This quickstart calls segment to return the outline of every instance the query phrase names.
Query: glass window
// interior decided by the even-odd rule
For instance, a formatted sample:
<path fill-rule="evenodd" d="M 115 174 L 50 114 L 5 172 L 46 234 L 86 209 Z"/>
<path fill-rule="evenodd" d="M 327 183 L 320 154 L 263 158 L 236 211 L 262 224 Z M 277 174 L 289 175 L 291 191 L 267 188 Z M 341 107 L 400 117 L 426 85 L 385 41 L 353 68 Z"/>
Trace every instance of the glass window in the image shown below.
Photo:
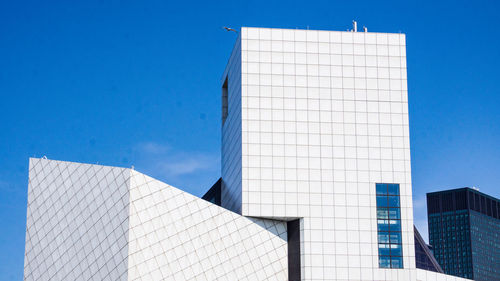
<path fill-rule="evenodd" d="M 402 256 L 402 245 L 398 244 L 391 244 L 391 256 Z"/>
<path fill-rule="evenodd" d="M 391 252 L 390 245 L 388 244 L 379 244 L 379 255 L 381 255 L 390 256 Z"/>
<path fill-rule="evenodd" d="M 377 199 L 377 207 L 387 207 L 388 205 L 388 200 L 387 196 L 379 196 L 378 194 Z"/>
<path fill-rule="evenodd" d="M 378 208 L 377 211 L 377 218 L 380 219 L 387 219 L 389 218 L 388 211 L 386 208 Z"/>
<path fill-rule="evenodd" d="M 400 218 L 400 212 L 399 208 L 392 208 L 388 209 L 388 214 L 390 219 L 396 219 Z"/>
<path fill-rule="evenodd" d="M 402 257 L 392 257 L 391 260 L 391 267 L 394 268 L 403 268 L 403 266 Z"/>
<path fill-rule="evenodd" d="M 389 196 L 387 197 L 388 201 L 388 206 L 391 207 L 400 207 L 399 196 Z M 378 197 L 377 199 L 377 204 L 378 202 Z"/>
<path fill-rule="evenodd" d="M 380 219 L 377 221 L 378 225 L 378 231 L 389 231 L 389 220 L 380 220 Z"/>
<path fill-rule="evenodd" d="M 399 220 L 389 220 L 390 228 L 391 231 L 401 231 L 401 221 Z"/>
<path fill-rule="evenodd" d="M 379 267 L 382 268 L 390 268 L 391 266 L 391 260 L 389 256 L 381 256 L 379 259 Z"/>
<path fill-rule="evenodd" d="M 388 186 L 388 194 L 391 195 L 399 195 L 399 184 L 390 184 L 386 185 Z"/>
<path fill-rule="evenodd" d="M 382 268 L 403 268 L 402 253 L 401 215 L 400 210 L 399 184 L 392 184 L 378 183 L 376 187 L 377 219 L 379 258 L 379 266 Z"/>
<path fill-rule="evenodd" d="M 381 243 L 389 243 L 390 241 L 390 237 L 393 237 L 391 236 L 390 236 L 389 232 L 383 232 L 379 231 L 378 234 L 378 242 Z"/>
<path fill-rule="evenodd" d="M 383 195 L 387 194 L 387 185 L 385 184 L 376 184 L 376 193 L 379 194 Z"/>
<path fill-rule="evenodd" d="M 402 243 L 401 238 L 401 233 L 399 232 L 391 232 L 390 235 L 390 243 L 395 243 L 400 244 Z"/>

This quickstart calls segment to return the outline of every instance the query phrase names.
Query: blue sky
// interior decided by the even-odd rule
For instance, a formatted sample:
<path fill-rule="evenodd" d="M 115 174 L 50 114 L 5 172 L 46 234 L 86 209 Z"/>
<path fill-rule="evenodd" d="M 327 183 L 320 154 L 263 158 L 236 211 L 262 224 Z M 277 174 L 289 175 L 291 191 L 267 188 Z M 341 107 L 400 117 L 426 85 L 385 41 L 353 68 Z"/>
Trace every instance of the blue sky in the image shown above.
<path fill-rule="evenodd" d="M 0 1 L 0 280 L 22 280 L 24 250 L 28 160 L 30 156 L 129 167 L 133 165 L 138 170 L 200 196 L 220 175 L 220 79 L 236 35 L 222 31 L 221 26 L 239 27 L 244 26 L 346 30 L 354 19 L 371 31 L 407 33 L 407 45 L 411 145 L 416 226 L 426 233 L 425 192 L 441 189 L 474 185 L 490 195 L 500 197 L 500 148 L 500 87 L 498 83 L 500 59 L 500 39 L 497 23 L 498 1 L 214 1 Z"/>

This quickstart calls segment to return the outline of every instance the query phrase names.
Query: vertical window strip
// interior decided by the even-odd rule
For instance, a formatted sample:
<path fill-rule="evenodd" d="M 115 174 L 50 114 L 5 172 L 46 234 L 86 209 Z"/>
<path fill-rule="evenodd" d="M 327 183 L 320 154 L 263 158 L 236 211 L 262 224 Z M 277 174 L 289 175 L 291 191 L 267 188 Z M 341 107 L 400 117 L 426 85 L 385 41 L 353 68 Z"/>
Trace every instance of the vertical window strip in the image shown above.
<path fill-rule="evenodd" d="M 400 189 L 399 184 L 377 183 L 376 188 L 377 216 L 378 238 L 379 260 L 379 268 L 403 268 L 402 236 L 401 225 L 400 198 Z"/>

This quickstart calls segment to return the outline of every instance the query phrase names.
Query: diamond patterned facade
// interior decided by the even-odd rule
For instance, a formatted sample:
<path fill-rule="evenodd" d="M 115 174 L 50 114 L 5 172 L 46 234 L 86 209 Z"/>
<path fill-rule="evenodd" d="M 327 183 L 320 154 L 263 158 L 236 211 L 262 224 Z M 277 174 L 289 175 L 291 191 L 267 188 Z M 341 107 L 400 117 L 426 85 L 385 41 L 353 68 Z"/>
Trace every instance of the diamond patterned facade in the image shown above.
<path fill-rule="evenodd" d="M 25 267 L 24 280 L 127 280 L 127 275 L 129 203 L 127 198 L 130 173 L 127 169 L 39 159 L 30 159 L 29 186 L 28 195 Z"/>
<path fill-rule="evenodd" d="M 130 169 L 30 158 L 25 267 L 24 280 L 359 280 L 458 281 L 463 279 L 416 268 L 415 261 L 406 72 L 405 36 L 401 34 L 248 28 L 242 28 L 223 76 L 222 87 L 222 181 L 216 186 L 221 207 Z M 382 197 L 376 186 L 388 187 Z M 395 194 L 389 186 L 398 188 Z"/>
<path fill-rule="evenodd" d="M 128 169 L 41 159 L 30 159 L 30 169 L 25 266 L 25 280 L 287 280 L 287 240 L 286 223 L 267 219 L 246 218 L 135 171 Z"/>
<path fill-rule="evenodd" d="M 286 224 L 282 222 L 266 220 L 256 223 L 252 220 L 231 212 L 135 171 L 131 171 L 130 187 L 129 272 L 129 280 L 287 280 L 287 247 Z"/>

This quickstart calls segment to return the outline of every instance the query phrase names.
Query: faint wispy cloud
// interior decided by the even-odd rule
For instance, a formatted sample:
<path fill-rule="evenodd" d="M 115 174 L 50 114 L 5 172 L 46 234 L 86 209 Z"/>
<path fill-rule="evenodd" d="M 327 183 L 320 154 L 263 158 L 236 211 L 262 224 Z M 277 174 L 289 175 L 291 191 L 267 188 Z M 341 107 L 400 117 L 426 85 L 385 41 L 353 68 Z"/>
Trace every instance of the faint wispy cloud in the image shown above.
<path fill-rule="evenodd" d="M 166 173 L 173 176 L 183 175 L 190 174 L 197 172 L 201 170 L 211 170 L 215 165 L 213 164 L 217 163 L 217 159 L 214 158 L 207 155 L 199 154 L 195 154 L 193 155 L 185 155 L 171 159 L 166 159 L 162 162 L 158 163 L 158 166 Z"/>
<path fill-rule="evenodd" d="M 141 143 L 136 147 L 138 154 L 137 161 L 138 159 L 137 167 L 143 166 L 149 173 L 162 175 L 170 178 L 184 176 L 209 171 L 217 171 L 219 166 L 220 158 L 219 156 L 204 152 L 192 151 L 177 150 L 168 145 L 154 142 L 147 142 Z"/>
<path fill-rule="evenodd" d="M 162 154 L 167 152 L 170 148 L 168 145 L 156 143 L 154 142 L 143 142 L 145 143 L 140 143 L 137 147 L 137 148 L 140 152 L 152 154 Z"/>
<path fill-rule="evenodd" d="M 414 209 L 419 209 L 426 208 L 426 196 L 416 196 L 414 193 L 413 200 L 413 205 Z"/>

